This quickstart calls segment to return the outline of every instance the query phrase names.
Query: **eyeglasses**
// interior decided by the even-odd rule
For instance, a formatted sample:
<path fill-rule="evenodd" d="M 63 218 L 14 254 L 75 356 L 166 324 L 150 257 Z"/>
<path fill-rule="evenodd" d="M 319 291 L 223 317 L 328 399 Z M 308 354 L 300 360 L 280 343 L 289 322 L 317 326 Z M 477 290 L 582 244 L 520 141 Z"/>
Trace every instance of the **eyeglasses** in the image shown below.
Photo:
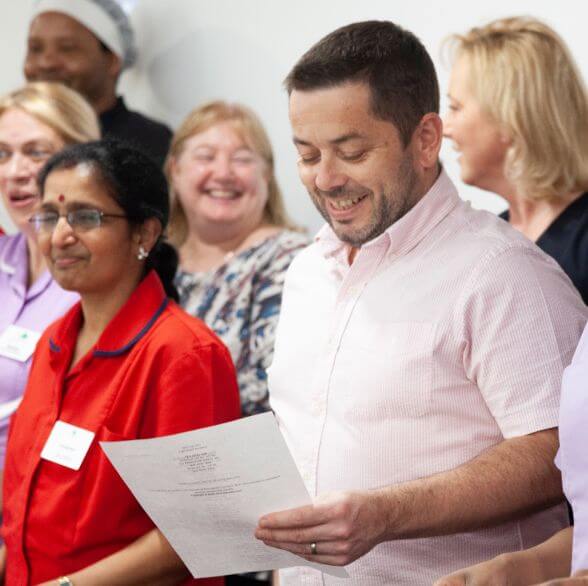
<path fill-rule="evenodd" d="M 96 209 L 78 209 L 62 214 L 52 211 L 48 211 L 36 213 L 31 216 L 28 221 L 32 224 L 36 232 L 49 234 L 54 231 L 60 218 L 64 217 L 71 228 L 77 231 L 82 232 L 97 228 L 101 226 L 103 222 L 103 218 L 127 218 L 122 214 L 109 214 Z"/>

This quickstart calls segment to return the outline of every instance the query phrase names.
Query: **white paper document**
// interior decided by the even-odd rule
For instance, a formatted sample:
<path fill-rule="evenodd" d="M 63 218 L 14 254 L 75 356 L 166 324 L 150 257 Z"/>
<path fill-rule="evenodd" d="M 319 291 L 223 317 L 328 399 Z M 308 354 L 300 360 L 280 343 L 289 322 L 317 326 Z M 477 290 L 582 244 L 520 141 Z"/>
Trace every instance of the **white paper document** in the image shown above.
<path fill-rule="evenodd" d="M 253 536 L 260 516 L 268 513 L 311 504 L 311 499 L 272 413 L 265 413 L 216 426 L 180 434 L 153 439 L 100 443 L 102 448 L 135 497 L 169 541 L 195 578 L 305 565 L 338 577 L 349 577 L 344 568 L 312 563 L 290 553 L 267 546 Z"/>

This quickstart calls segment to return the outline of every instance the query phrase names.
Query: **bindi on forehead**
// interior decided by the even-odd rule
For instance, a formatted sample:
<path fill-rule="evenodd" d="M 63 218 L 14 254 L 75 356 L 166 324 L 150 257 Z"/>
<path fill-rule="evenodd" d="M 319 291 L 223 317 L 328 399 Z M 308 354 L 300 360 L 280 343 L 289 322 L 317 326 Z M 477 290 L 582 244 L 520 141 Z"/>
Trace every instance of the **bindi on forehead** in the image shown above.
<path fill-rule="evenodd" d="M 65 201 L 65 196 L 63 194 L 59 194 L 58 199 L 59 202 L 62 203 Z"/>

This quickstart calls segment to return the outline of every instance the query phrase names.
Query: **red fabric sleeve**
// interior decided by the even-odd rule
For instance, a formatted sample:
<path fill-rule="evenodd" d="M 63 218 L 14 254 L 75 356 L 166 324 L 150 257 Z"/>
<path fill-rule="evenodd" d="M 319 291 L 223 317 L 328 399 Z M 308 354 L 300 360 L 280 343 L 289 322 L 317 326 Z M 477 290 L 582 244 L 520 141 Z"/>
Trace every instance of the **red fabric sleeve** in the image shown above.
<path fill-rule="evenodd" d="M 141 436 L 152 437 L 179 433 L 230 421 L 240 416 L 240 402 L 235 371 L 228 351 L 218 343 L 196 347 L 184 353 L 163 371 L 155 383 L 155 391 L 148 400 Z"/>

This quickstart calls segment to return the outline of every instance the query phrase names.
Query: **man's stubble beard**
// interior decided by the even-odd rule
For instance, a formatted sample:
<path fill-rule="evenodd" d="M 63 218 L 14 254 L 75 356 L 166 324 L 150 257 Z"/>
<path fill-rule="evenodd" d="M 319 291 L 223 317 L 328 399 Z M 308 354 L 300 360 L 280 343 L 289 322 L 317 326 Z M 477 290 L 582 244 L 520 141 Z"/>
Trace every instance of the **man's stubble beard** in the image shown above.
<path fill-rule="evenodd" d="M 392 193 L 382 194 L 379 200 L 378 207 L 373 210 L 371 221 L 363 228 L 351 232 L 345 232 L 334 226 L 323 202 L 323 197 L 353 197 L 361 194 L 365 194 L 365 190 L 359 193 L 339 188 L 330 192 L 320 192 L 320 196 L 309 192 L 313 203 L 321 215 L 331 227 L 339 239 L 355 248 L 359 248 L 364 244 L 378 237 L 411 210 L 420 198 L 417 193 L 418 177 L 413 168 L 412 156 L 408 154 L 403 157 L 399 166 L 395 184 L 389 188 Z M 374 200 L 372 190 L 366 195 Z"/>

